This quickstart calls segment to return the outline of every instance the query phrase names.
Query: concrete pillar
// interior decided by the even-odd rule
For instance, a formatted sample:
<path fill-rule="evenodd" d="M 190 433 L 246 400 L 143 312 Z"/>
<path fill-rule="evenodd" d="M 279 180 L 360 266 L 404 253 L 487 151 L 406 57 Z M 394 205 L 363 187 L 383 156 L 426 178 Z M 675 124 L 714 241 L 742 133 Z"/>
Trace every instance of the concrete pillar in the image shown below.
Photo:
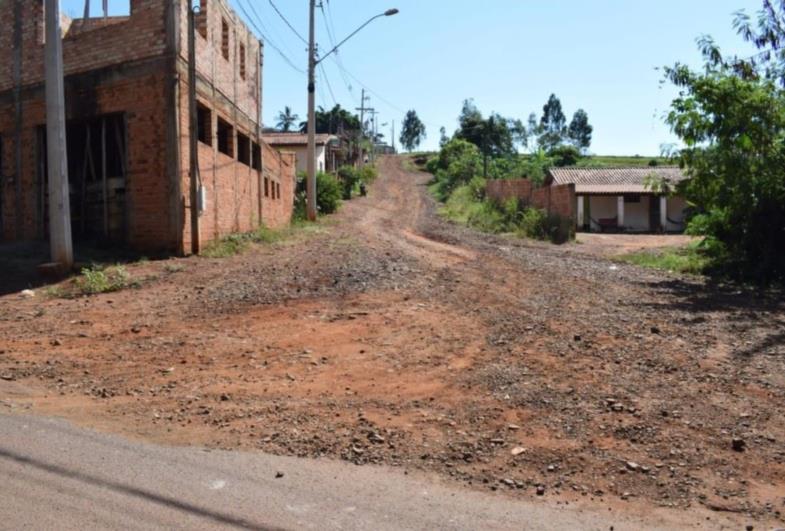
<path fill-rule="evenodd" d="M 582 229 L 584 222 L 584 196 L 577 196 L 577 214 L 576 225 L 578 229 Z"/>
<path fill-rule="evenodd" d="M 663 195 L 659 198 L 660 200 L 660 223 L 663 231 L 667 231 L 667 197 Z"/>
<path fill-rule="evenodd" d="M 624 196 L 617 196 L 617 223 L 620 228 L 624 226 Z"/>

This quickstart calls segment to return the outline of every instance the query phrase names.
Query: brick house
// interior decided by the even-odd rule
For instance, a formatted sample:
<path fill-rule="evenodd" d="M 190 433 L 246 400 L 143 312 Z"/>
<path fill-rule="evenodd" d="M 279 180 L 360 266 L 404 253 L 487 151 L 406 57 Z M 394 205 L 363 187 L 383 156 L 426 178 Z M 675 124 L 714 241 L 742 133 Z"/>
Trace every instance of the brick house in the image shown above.
<path fill-rule="evenodd" d="M 687 177 L 678 167 L 605 168 L 588 168 L 567 167 L 549 169 L 544 184 L 550 187 L 570 184 L 575 186 L 577 229 L 586 231 L 601 232 L 607 231 L 620 232 L 682 232 L 685 226 L 686 199 L 677 195 L 661 194 L 651 189 L 649 181 L 653 179 L 666 183 L 672 188 Z"/>
<path fill-rule="evenodd" d="M 130 0 L 129 16 L 69 20 L 62 16 L 70 199 L 74 240 L 126 245 L 143 251 L 185 254 L 191 251 L 190 205 L 188 71 L 188 3 L 184 0 Z M 205 198 L 199 219 L 200 244 L 230 233 L 254 229 L 261 222 L 271 227 L 287 224 L 291 216 L 294 190 L 295 155 L 278 152 L 262 141 L 260 132 L 262 68 L 262 45 L 223 0 L 201 0 L 201 11 L 197 18 L 196 53 L 199 175 Z M 0 32 L 0 241 L 45 239 L 48 233 L 44 81 L 44 17 L 42 0 L 0 0 L 0 17 L 7 31 Z"/>

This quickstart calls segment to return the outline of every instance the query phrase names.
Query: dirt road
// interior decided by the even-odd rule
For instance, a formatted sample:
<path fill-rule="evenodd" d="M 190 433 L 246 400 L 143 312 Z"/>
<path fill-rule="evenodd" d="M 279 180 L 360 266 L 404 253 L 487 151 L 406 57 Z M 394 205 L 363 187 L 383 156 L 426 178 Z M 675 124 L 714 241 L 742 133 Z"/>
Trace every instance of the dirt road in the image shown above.
<path fill-rule="evenodd" d="M 399 158 L 386 158 L 368 197 L 349 202 L 322 229 L 274 246 L 260 246 L 234 259 L 192 259 L 138 264 L 128 270 L 143 282 L 141 288 L 75 300 L 0 298 L 0 397 L 10 410 L 56 414 L 96 428 L 163 443 L 263 450 L 272 454 L 338 458 L 361 464 L 374 463 L 427 471 L 471 487 L 517 497 L 539 497 L 607 506 L 614 510 L 645 511 L 653 506 L 690 510 L 689 516 L 740 523 L 785 522 L 785 305 L 777 297 L 709 286 L 543 244 L 484 235 L 441 221 L 423 186 L 428 176 L 403 170 Z"/>

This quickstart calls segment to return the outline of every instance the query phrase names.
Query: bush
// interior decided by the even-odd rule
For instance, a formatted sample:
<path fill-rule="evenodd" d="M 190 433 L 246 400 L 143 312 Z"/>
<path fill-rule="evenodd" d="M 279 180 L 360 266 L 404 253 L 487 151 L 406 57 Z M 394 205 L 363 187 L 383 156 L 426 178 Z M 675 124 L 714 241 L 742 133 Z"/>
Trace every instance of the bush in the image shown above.
<path fill-rule="evenodd" d="M 336 212 L 340 204 L 342 194 L 341 185 L 337 178 L 332 175 L 322 172 L 316 174 L 317 195 L 316 200 L 318 211 L 323 214 L 330 214 Z"/>
<path fill-rule="evenodd" d="M 317 172 L 316 177 L 317 196 L 316 199 L 318 212 L 324 214 L 330 214 L 335 212 L 339 208 L 343 191 L 343 187 L 341 181 L 333 175 L 322 172 Z M 306 211 L 307 199 L 307 176 L 303 171 L 297 174 L 297 181 L 293 217 L 296 220 L 303 220 L 307 219 Z"/>
<path fill-rule="evenodd" d="M 548 152 L 548 156 L 553 159 L 553 164 L 557 167 L 575 166 L 581 158 L 581 154 L 577 147 L 570 145 L 562 145 L 553 149 Z"/>
<path fill-rule="evenodd" d="M 125 268 L 121 266 L 117 266 L 106 268 L 94 265 L 89 268 L 82 268 L 81 275 L 76 281 L 76 285 L 83 294 L 96 294 L 117 291 L 126 288 L 129 284 L 130 276 Z"/>

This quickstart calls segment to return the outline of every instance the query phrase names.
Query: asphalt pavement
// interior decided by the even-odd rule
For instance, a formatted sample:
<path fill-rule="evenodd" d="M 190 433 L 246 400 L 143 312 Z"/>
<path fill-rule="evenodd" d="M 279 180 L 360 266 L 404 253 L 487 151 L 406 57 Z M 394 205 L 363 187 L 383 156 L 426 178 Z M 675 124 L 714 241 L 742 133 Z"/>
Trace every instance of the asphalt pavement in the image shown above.
<path fill-rule="evenodd" d="M 545 499 L 519 499 L 446 485 L 424 476 L 406 475 L 402 470 L 330 461 L 271 456 L 262 453 L 154 446 L 84 429 L 57 419 L 17 415 L 0 415 L 0 529 L 211 529 L 236 528 L 265 529 L 517 529 L 648 529 L 673 527 L 676 521 L 650 518 L 642 520 L 601 509 L 582 510 L 572 506 L 559 506 Z"/>

